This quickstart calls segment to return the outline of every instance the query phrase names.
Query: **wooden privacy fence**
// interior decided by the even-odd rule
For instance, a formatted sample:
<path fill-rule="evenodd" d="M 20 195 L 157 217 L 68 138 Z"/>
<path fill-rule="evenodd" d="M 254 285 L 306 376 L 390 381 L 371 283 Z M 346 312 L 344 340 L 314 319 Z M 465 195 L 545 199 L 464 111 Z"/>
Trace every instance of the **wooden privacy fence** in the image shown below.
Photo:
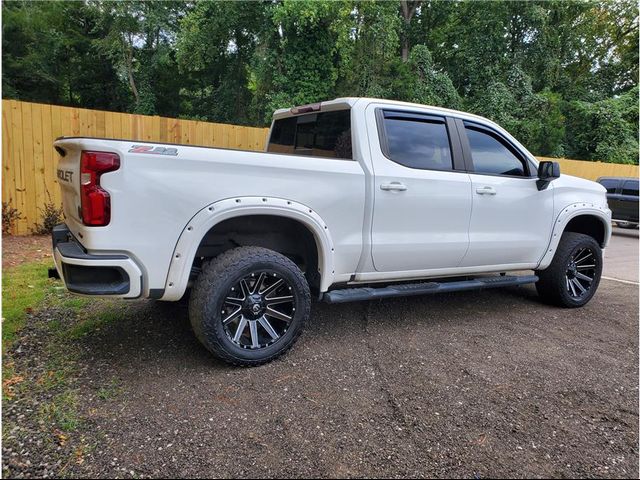
<path fill-rule="evenodd" d="M 2 100 L 2 202 L 8 202 L 21 213 L 22 217 L 15 226 L 12 233 L 27 234 L 40 219 L 44 205 L 50 200 L 56 205 L 60 205 L 61 197 L 55 173 L 58 155 L 53 148 L 54 139 L 61 136 L 83 136 L 112 138 L 138 141 L 161 142 L 253 150 L 264 149 L 268 129 L 150 116 L 127 114 L 7 100 Z"/>
<path fill-rule="evenodd" d="M 20 211 L 22 217 L 13 228 L 13 234 L 27 234 L 41 218 L 43 206 L 50 201 L 57 205 L 62 202 L 55 174 L 57 154 L 53 148 L 53 141 L 60 136 L 85 136 L 123 139 L 137 141 L 160 142 L 254 150 L 263 150 L 268 129 L 150 116 L 118 113 L 7 100 L 2 100 L 2 200 Z M 619 176 L 638 177 L 638 166 L 560 159 L 548 159 L 560 162 L 562 172 L 594 180 L 600 176 Z"/>

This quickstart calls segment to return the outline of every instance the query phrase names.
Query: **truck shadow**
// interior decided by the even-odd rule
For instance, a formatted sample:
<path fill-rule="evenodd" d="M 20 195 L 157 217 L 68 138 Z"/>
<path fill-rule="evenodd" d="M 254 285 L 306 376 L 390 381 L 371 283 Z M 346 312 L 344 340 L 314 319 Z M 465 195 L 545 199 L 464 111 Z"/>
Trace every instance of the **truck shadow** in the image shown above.
<path fill-rule="evenodd" d="M 310 324 L 305 333 L 287 356 L 313 355 L 315 349 L 349 348 L 360 343 L 364 337 L 382 332 L 392 334 L 394 329 L 420 329 L 428 338 L 430 329 L 436 330 L 442 324 L 464 328 L 468 322 L 482 322 L 485 317 L 498 322 L 506 312 L 516 312 L 520 309 L 543 309 L 551 308 L 540 303 L 532 286 L 496 289 L 388 299 L 330 305 L 314 301 Z M 130 302 L 115 320 L 87 333 L 78 340 L 91 363 L 111 369 L 140 370 L 153 365 L 164 368 L 195 368 L 234 369 L 210 354 L 195 338 L 189 322 L 187 305 L 182 303 L 150 301 Z"/>

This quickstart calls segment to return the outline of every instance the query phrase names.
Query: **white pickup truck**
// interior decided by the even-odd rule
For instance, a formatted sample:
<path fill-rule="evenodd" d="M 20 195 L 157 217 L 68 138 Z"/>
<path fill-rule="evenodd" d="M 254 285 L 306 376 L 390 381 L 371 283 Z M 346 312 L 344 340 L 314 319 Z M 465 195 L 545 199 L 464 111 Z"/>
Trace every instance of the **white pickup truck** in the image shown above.
<path fill-rule="evenodd" d="M 557 163 L 537 161 L 516 139 L 495 123 L 471 114 L 428 106 L 367 98 L 344 98 L 275 112 L 265 152 L 88 138 L 59 138 L 54 145 L 60 156 L 57 174 L 62 189 L 65 221 L 52 232 L 56 270 L 69 290 L 78 294 L 177 301 L 190 292 L 189 313 L 195 334 L 212 353 L 235 365 L 256 365 L 274 359 L 295 343 L 310 315 L 311 295 L 331 303 L 535 283 L 541 299 L 566 307 L 580 307 L 589 301 L 596 291 L 602 271 L 602 252 L 611 235 L 611 215 L 602 185 L 562 174 Z M 529 274 L 513 275 L 522 270 L 534 270 Z"/>

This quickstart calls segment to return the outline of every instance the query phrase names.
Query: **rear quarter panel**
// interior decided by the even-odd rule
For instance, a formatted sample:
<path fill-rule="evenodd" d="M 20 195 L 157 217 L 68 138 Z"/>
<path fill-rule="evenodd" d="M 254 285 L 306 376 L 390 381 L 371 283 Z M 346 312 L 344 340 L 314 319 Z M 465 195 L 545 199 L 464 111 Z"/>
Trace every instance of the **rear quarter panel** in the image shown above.
<path fill-rule="evenodd" d="M 120 154 L 121 169 L 102 176 L 101 186 L 111 194 L 111 223 L 104 227 L 84 227 L 70 211 L 66 220 L 71 230 L 90 252 L 124 252 L 136 259 L 143 269 L 145 296 L 152 289 L 165 289 L 168 270 L 177 241 L 190 219 L 208 205 L 224 199 L 261 196 L 293 200 L 314 210 L 328 226 L 335 250 L 333 267 L 336 275 L 354 273 L 361 254 L 365 196 L 364 172 L 357 161 L 341 160 L 177 145 L 177 156 L 130 152 L 134 145 L 146 145 L 140 142 L 87 139 L 66 139 L 56 143 L 71 151 L 90 150 L 111 151 Z"/>

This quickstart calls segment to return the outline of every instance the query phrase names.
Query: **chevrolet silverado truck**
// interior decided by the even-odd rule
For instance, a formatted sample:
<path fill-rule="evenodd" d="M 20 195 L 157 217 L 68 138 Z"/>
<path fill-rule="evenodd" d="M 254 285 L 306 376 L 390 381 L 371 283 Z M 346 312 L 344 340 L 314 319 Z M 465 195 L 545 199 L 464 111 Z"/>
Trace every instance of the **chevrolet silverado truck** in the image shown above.
<path fill-rule="evenodd" d="M 264 152 L 93 138 L 61 137 L 54 144 L 59 155 L 58 180 L 62 190 L 65 222 L 53 230 L 55 268 L 70 292 L 85 295 L 177 301 L 189 295 L 189 317 L 196 336 L 211 353 L 234 365 L 258 365 L 278 357 L 293 345 L 309 318 L 312 298 L 334 303 L 535 283 L 540 299 L 563 307 L 581 307 L 591 299 L 599 284 L 603 263 L 603 251 L 611 236 L 611 215 L 602 185 L 562 174 L 556 162 L 539 162 L 507 131 L 485 118 L 453 110 L 377 99 L 344 98 L 275 112 Z"/>

